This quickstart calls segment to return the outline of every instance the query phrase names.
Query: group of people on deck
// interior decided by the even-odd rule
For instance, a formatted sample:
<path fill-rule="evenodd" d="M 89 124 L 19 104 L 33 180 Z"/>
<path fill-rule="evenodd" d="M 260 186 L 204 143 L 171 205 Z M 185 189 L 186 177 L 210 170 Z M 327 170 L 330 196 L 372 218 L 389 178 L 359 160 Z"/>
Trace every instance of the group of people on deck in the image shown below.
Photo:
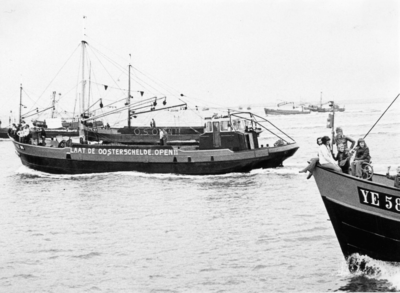
<path fill-rule="evenodd" d="M 338 127 L 336 130 L 336 135 L 332 144 L 337 146 L 337 154 L 333 154 L 333 149 L 330 143 L 330 138 L 327 136 L 317 138 L 318 150 L 318 157 L 311 159 L 308 166 L 302 170 L 298 171 L 301 173 L 305 173 L 309 172 L 307 179 L 311 178 L 316 164 L 319 163 L 322 167 L 333 170 L 337 172 L 341 172 L 352 175 L 356 177 L 362 178 L 362 163 L 371 163 L 371 158 L 368 146 L 363 138 L 358 139 L 356 146 L 354 148 L 355 141 L 349 137 L 344 135 L 342 128 Z M 397 175 L 390 175 L 390 166 L 389 166 L 385 177 L 394 181 L 394 188 L 400 188 L 400 165 L 397 169 Z M 354 154 L 355 154 L 353 161 L 351 163 L 350 161 Z M 349 141 L 351 144 L 349 151 L 348 145 Z"/>
<path fill-rule="evenodd" d="M 42 141 L 42 145 L 45 145 L 46 133 L 44 129 L 45 128 L 38 128 L 34 127 L 32 130 L 29 125 L 30 124 L 26 124 L 23 120 L 21 123 L 17 125 L 13 123 L 11 128 L 7 129 L 10 136 L 14 138 L 16 141 L 27 144 L 31 144 L 32 142 L 33 137 L 32 133 L 37 133 L 37 138 L 39 142 L 39 137 Z"/>
<path fill-rule="evenodd" d="M 319 145 L 317 158 L 312 158 L 309 165 L 305 169 L 298 171 L 301 173 L 309 172 L 307 179 L 311 177 L 316 164 L 318 163 L 325 168 L 352 175 L 358 177 L 362 178 L 362 165 L 364 162 L 369 163 L 371 158 L 368 146 L 363 138 L 358 139 L 357 143 L 351 138 L 343 134 L 343 129 L 340 127 L 336 127 L 336 134 L 333 139 L 332 145 L 328 136 L 319 137 L 317 140 L 317 144 Z M 333 151 L 333 145 L 336 145 L 337 151 L 336 156 Z M 356 155 L 351 163 L 350 161 L 354 154 Z M 349 149 L 348 143 L 352 143 Z"/>

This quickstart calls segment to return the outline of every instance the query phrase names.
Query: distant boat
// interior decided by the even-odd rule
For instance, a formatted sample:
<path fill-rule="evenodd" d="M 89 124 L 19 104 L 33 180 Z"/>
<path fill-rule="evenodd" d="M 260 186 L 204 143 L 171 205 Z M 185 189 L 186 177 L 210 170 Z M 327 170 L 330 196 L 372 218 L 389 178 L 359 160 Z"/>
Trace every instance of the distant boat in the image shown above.
<path fill-rule="evenodd" d="M 264 108 L 265 114 L 268 115 L 287 115 L 304 114 L 310 114 L 310 111 L 298 110 L 280 109 Z"/>
<path fill-rule="evenodd" d="M 306 114 L 310 114 L 310 112 L 309 110 L 305 110 L 304 107 L 301 107 L 301 109 L 296 109 L 293 102 L 284 102 L 277 104 L 277 106 L 278 108 L 265 108 L 264 109 L 266 115 L 287 115 Z M 279 107 L 287 105 L 290 105 L 288 104 L 293 104 L 292 109 L 278 109 Z"/>

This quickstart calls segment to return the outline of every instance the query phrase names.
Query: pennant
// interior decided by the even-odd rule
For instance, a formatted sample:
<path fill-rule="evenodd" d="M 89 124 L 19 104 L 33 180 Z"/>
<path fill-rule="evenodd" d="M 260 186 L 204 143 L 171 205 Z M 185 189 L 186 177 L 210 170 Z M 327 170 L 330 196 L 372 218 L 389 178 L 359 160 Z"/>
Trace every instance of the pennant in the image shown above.
<path fill-rule="evenodd" d="M 107 90 L 108 86 L 109 85 L 104 85 L 105 90 Z"/>

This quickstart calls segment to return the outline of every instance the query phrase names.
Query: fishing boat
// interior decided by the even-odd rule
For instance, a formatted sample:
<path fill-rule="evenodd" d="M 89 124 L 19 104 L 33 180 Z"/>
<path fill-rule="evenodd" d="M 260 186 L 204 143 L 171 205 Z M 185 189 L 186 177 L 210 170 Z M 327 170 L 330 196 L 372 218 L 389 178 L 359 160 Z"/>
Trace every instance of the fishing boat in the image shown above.
<path fill-rule="evenodd" d="M 373 174 L 373 170 L 370 164 L 366 164 L 362 179 L 346 174 L 336 172 L 317 166 L 313 174 L 321 196 L 334 229 L 342 251 L 346 260 L 352 259 L 354 255 L 366 255 L 374 259 L 391 262 L 400 262 L 400 190 L 394 187 L 394 181 L 381 174 Z"/>
<path fill-rule="evenodd" d="M 284 102 L 277 104 L 277 106 L 278 108 L 274 109 L 275 108 L 264 108 L 265 114 L 268 115 L 287 115 L 306 114 L 310 114 L 310 111 L 305 109 L 304 107 L 299 108 L 301 109 L 296 109 L 293 102 Z M 290 105 L 288 104 L 292 104 L 292 109 L 279 109 L 280 106 L 281 107 L 285 105 Z"/>
<path fill-rule="evenodd" d="M 393 187 L 393 180 L 388 180 L 385 175 L 374 174 L 371 181 L 354 177 L 346 174 L 334 172 L 318 166 L 313 174 L 323 201 L 331 221 L 344 256 L 347 260 L 352 254 L 366 255 L 374 259 L 379 260 L 393 262 L 400 262 L 400 190 Z"/>
<path fill-rule="evenodd" d="M 204 133 L 199 137 L 199 146 L 159 145 L 142 145 L 104 144 L 100 142 L 96 144 L 68 144 L 64 141 L 44 146 L 19 142 L 15 139 L 11 138 L 17 154 L 20 158 L 23 165 L 36 170 L 56 174 L 75 174 L 109 172 L 126 171 L 136 171 L 150 173 L 166 173 L 196 175 L 223 174 L 234 172 L 248 172 L 254 169 L 267 168 L 274 168 L 282 165 L 285 160 L 293 155 L 299 147 L 295 141 L 268 121 L 254 114 L 247 112 L 237 112 L 222 116 L 216 116 L 205 118 L 205 124 Z M 273 131 L 263 125 L 262 121 L 267 122 L 280 132 L 278 136 L 280 143 L 275 146 L 260 145 L 258 139 L 260 131 L 257 126 L 263 127 L 276 135 Z M 261 122 L 255 119 L 260 118 Z"/>
<path fill-rule="evenodd" d="M 163 129 L 162 136 L 155 142 L 151 136 L 159 135 L 159 128 L 152 123 L 151 135 L 141 135 L 148 129 L 131 126 L 131 119 L 136 118 L 149 113 L 153 116 L 157 111 L 168 111 L 172 109 L 180 109 L 184 111 L 188 109 L 187 103 L 182 100 L 184 96 L 181 92 L 178 97 L 179 103 L 167 105 L 167 96 L 143 98 L 132 102 L 130 72 L 132 65 L 128 65 L 128 90 L 124 91 L 123 105 L 119 107 L 113 107 L 105 112 L 102 98 L 96 100 L 90 106 L 85 99 L 86 95 L 93 91 L 88 91 L 85 70 L 85 59 L 87 42 L 83 39 L 81 43 L 82 49 L 82 77 L 80 99 L 80 114 L 79 119 L 80 137 L 79 142 L 74 142 L 70 139 L 50 139 L 40 142 L 38 137 L 26 143 L 26 139 L 20 139 L 14 134 L 10 135 L 16 151 L 23 165 L 36 170 L 56 174 L 76 174 L 127 171 L 134 171 L 152 173 L 166 173 L 195 175 L 222 174 L 233 172 L 248 172 L 254 169 L 265 168 L 274 168 L 282 165 L 285 160 L 293 155 L 299 147 L 293 139 L 266 119 L 249 112 L 244 112 L 227 110 L 227 114 L 217 114 L 203 119 L 202 129 L 196 132 L 197 142 L 191 146 L 189 137 L 178 137 L 184 141 L 174 141 L 174 132 L 168 140 Z M 106 131 L 101 131 L 94 124 L 102 119 L 120 113 L 127 114 L 127 126 L 121 131 L 115 132 L 106 125 Z M 259 136 L 262 130 L 270 132 L 279 141 L 264 146 L 259 144 Z M 117 139 L 130 136 L 137 139 L 127 143 Z M 178 135 L 184 136 L 189 128 L 180 128 Z M 93 131 L 98 133 L 92 137 L 93 142 L 88 139 Z M 95 105 L 99 105 L 100 110 L 93 111 Z M 139 140 L 144 137 L 151 137 L 151 140 Z M 142 98 L 144 91 L 138 91 Z M 104 85 L 105 91 L 109 87 Z"/>
<path fill-rule="evenodd" d="M 268 115 L 289 115 L 306 114 L 310 114 L 310 111 L 306 111 L 302 109 L 303 110 L 299 110 L 293 109 L 295 110 L 287 109 L 280 109 L 264 108 L 265 114 Z"/>

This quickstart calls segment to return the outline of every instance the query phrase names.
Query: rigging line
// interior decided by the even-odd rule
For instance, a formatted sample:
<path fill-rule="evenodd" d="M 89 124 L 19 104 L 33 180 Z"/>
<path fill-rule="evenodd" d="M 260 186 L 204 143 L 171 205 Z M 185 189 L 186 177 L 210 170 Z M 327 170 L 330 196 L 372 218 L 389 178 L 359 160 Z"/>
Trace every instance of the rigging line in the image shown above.
<path fill-rule="evenodd" d="M 90 40 L 91 44 L 93 41 L 94 43 L 99 45 L 99 46 L 104 48 L 108 50 L 110 52 L 116 56 L 117 56 L 122 59 L 127 59 L 114 52 L 109 48 L 105 46 L 98 42 L 94 39 L 89 36 L 86 37 Z"/>
<path fill-rule="evenodd" d="M 81 70 L 81 62 L 78 62 L 78 68 L 77 81 L 77 85 L 75 89 L 75 100 L 74 104 L 73 117 L 75 117 L 76 106 L 78 99 L 78 88 L 80 75 L 79 74 Z"/>
<path fill-rule="evenodd" d="M 295 140 L 288 135 L 272 123 L 268 120 L 262 117 L 252 113 L 253 116 L 260 118 L 265 121 L 269 123 L 273 126 L 279 131 L 283 134 L 285 135 L 293 141 L 295 142 Z M 245 117 L 240 116 L 237 114 L 245 114 L 249 112 L 239 112 L 237 113 L 232 113 L 231 115 L 235 117 L 244 118 L 242 119 L 251 120 Z M 259 122 L 257 123 L 262 127 L 267 130 L 281 139 L 283 139 L 285 142 L 286 140 L 282 138 L 275 134 Z"/>
<path fill-rule="evenodd" d="M 54 77 L 50 82 L 42 93 L 38 98 L 34 104 L 33 106 L 35 106 L 38 101 L 43 95 L 55 79 L 61 71 L 72 57 L 77 50 L 80 46 L 80 44 L 79 44 L 72 53 Z"/>
<path fill-rule="evenodd" d="M 34 102 L 34 101 L 28 94 L 25 90 L 24 88 L 23 91 L 29 99 L 33 102 Z"/>
<path fill-rule="evenodd" d="M 168 85 L 164 84 L 164 85 L 151 77 L 147 75 L 141 71 L 134 67 L 132 67 L 132 68 L 140 73 L 148 79 L 153 83 L 161 88 L 162 90 L 157 89 L 156 87 L 151 85 L 143 79 L 141 78 L 137 75 L 135 75 L 136 79 L 140 80 L 141 81 L 150 87 L 158 92 L 159 92 L 164 95 L 168 95 L 165 93 L 167 93 L 173 96 L 178 96 L 182 93 L 176 90 L 171 87 L 172 91 L 169 88 L 168 90 Z M 143 85 L 139 83 L 139 84 L 143 86 Z"/>
<path fill-rule="evenodd" d="M 161 81 L 156 78 L 149 75 L 144 72 L 133 66 L 131 67 L 134 69 L 151 80 L 157 84 L 162 85 L 165 87 L 168 87 L 177 93 L 180 94 L 181 92 L 177 90 L 173 87 Z M 167 89 L 167 91 L 168 91 L 170 92 L 171 91 Z"/>
<path fill-rule="evenodd" d="M 94 56 L 96 57 L 99 62 L 103 67 L 105 71 L 106 71 L 113 81 L 118 87 L 121 91 L 121 89 L 118 85 L 116 81 L 114 79 L 110 73 L 105 67 L 104 65 L 99 58 L 95 53 L 93 49 L 90 51 L 92 51 Z"/>
<path fill-rule="evenodd" d="M 150 88 L 163 95 L 167 95 L 162 91 L 161 91 L 153 86 L 151 85 L 143 79 L 136 75 L 132 79 L 137 83 L 144 88 L 147 89 L 143 84 L 145 84 Z M 150 89 L 148 90 L 153 94 L 157 94 L 153 92 L 152 93 Z M 175 94 L 171 93 L 171 95 L 175 96 Z"/>
<path fill-rule="evenodd" d="M 128 75 L 128 70 L 123 66 L 116 62 L 100 51 L 94 47 L 92 46 L 90 46 L 90 48 L 93 52 L 94 56 L 96 51 L 98 55 L 100 55 L 107 61 L 112 65 L 116 67 L 118 69 L 123 73 L 126 75 Z M 96 57 L 99 59 L 101 58 Z"/>
<path fill-rule="evenodd" d="M 265 121 L 266 121 L 276 128 L 278 130 L 289 138 L 293 141 L 295 142 L 295 140 L 287 134 L 284 132 L 279 128 L 273 124 L 273 123 L 266 119 L 258 115 L 254 114 L 252 115 L 259 118 L 260 118 Z"/>
<path fill-rule="evenodd" d="M 387 108 L 384 112 L 375 123 L 364 137 L 364 139 L 365 139 L 375 126 L 380 120 L 392 105 L 397 99 L 400 95 L 399 93 L 394 100 L 392 102 Z"/>
<path fill-rule="evenodd" d="M 75 88 L 79 85 L 79 81 L 78 83 L 69 89 L 66 93 L 62 94 L 58 100 L 56 100 L 57 103 L 63 99 L 64 97 L 68 96 L 68 95 L 73 89 L 77 89 Z"/>

